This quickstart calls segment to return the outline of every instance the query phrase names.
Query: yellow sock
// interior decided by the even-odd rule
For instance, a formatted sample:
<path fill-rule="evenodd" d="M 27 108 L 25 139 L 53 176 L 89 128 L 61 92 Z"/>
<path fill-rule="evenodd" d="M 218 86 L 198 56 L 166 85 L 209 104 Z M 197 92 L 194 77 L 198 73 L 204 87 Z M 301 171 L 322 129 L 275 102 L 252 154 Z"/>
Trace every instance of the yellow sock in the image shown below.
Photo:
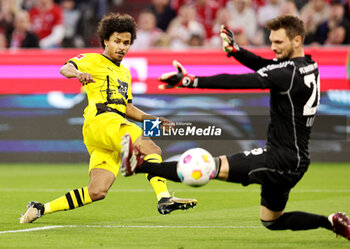
<path fill-rule="evenodd" d="M 58 211 L 69 210 L 86 205 L 92 202 L 87 187 L 84 187 L 84 188 L 72 190 L 65 195 L 45 204 L 44 206 L 45 208 L 44 214 L 48 214 L 53 213 Z"/>
<path fill-rule="evenodd" d="M 154 176 L 150 179 L 148 174 L 146 174 L 146 176 L 150 182 L 154 190 L 158 200 L 159 200 L 164 197 L 171 197 L 170 193 L 168 191 L 166 183 L 166 179 L 161 177 L 155 176 Z M 162 162 L 162 158 L 160 155 L 156 154 L 150 154 L 148 155 L 143 159 L 149 162 L 160 163 Z"/>

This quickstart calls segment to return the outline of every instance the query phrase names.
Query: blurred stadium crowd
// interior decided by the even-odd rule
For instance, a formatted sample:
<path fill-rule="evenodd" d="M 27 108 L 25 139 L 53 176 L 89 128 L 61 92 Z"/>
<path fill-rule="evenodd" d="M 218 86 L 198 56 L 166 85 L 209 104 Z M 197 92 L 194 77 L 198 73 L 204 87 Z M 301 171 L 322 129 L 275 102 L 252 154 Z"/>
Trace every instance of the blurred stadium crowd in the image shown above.
<path fill-rule="evenodd" d="M 131 49 L 136 50 L 147 50 L 153 48 L 185 49 L 194 47 L 207 48 L 221 48 L 221 42 L 218 35 L 221 24 L 225 24 L 234 32 L 237 43 L 244 46 L 264 46 L 269 44 L 267 31 L 264 26 L 267 20 L 282 14 L 292 14 L 301 17 L 306 25 L 306 45 L 350 45 L 350 0 L 0 0 L 0 49 L 33 48 L 49 49 L 54 48 L 71 48 L 98 47 L 99 43 L 95 33 L 97 24 L 104 14 L 111 12 L 128 13 L 134 17 L 138 25 L 137 39 Z"/>

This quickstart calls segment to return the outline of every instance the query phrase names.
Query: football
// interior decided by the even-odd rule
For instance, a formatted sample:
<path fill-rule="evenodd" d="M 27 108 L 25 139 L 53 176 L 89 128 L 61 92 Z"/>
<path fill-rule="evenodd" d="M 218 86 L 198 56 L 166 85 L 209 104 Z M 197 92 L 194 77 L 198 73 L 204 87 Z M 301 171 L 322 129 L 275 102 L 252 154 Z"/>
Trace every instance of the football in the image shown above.
<path fill-rule="evenodd" d="M 183 183 L 192 186 L 201 186 L 206 184 L 214 177 L 215 173 L 215 164 L 214 159 L 211 154 L 207 151 L 201 148 L 194 148 L 188 150 L 182 154 L 178 162 L 177 167 L 177 172 L 178 176 Z"/>

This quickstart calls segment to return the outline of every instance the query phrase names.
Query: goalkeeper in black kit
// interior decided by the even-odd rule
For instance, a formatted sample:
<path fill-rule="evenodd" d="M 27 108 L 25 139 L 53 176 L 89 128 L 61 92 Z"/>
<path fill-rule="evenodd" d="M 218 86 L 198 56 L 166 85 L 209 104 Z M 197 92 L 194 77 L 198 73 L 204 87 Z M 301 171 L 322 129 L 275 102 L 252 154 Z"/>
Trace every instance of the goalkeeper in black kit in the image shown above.
<path fill-rule="evenodd" d="M 216 168 L 216 179 L 241 184 L 245 186 L 252 184 L 261 184 L 260 218 L 263 225 L 270 230 L 303 230 L 314 229 L 322 227 L 330 230 L 350 240 L 350 222 L 347 216 L 340 212 L 332 214 L 328 217 L 299 211 L 289 212 L 284 211 L 287 203 L 290 191 L 300 180 L 307 170 L 310 163 L 308 146 L 313 122 L 320 100 L 320 83 L 318 66 L 309 55 L 304 54 L 303 43 L 305 35 L 304 22 L 295 16 L 285 15 L 271 20 L 267 23 L 267 27 L 270 31 L 271 50 L 275 53 L 276 59 L 265 59 L 250 52 L 238 46 L 234 41 L 232 32 L 223 25 L 220 35 L 223 41 L 223 47 L 228 56 L 232 56 L 241 63 L 256 72 L 237 75 L 223 74 L 206 77 L 198 77 L 188 74 L 183 66 L 177 60 L 173 63 L 178 71 L 163 74 L 160 79 L 164 84 L 161 88 L 187 87 L 192 88 L 229 89 L 270 89 L 270 119 L 265 147 L 244 152 L 215 158 Z M 130 139 L 127 134 L 123 139 L 123 150 L 124 154 L 122 165 L 123 174 L 127 176 L 136 173 L 148 173 L 166 178 L 174 181 L 181 182 L 176 172 L 177 162 L 164 162 L 160 164 L 146 162 L 131 143 Z"/>

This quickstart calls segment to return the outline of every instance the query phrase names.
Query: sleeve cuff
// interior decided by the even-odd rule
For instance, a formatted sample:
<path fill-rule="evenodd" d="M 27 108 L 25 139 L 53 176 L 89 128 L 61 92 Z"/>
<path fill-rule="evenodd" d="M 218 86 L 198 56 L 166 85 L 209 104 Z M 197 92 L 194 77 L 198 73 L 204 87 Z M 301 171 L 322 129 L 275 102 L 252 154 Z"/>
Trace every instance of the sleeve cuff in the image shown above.
<path fill-rule="evenodd" d="M 69 63 L 73 64 L 76 69 L 78 70 L 78 66 L 77 65 L 74 61 L 70 60 L 65 63 L 65 64 Z"/>

